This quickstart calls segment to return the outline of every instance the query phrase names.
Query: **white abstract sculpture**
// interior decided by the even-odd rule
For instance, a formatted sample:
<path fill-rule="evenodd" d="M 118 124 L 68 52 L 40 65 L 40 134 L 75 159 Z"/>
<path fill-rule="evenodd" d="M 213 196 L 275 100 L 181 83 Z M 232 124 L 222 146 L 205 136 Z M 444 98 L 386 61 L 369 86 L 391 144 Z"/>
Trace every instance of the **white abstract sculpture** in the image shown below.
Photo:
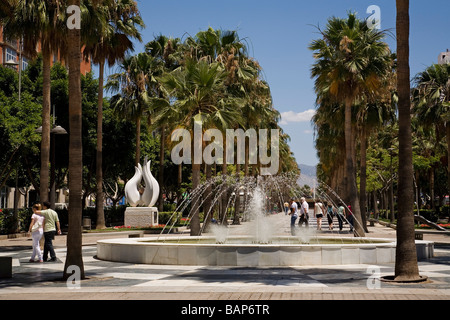
<path fill-rule="evenodd" d="M 125 187 L 125 196 L 128 203 L 131 207 L 153 207 L 156 203 L 158 199 L 159 195 L 160 189 L 159 185 L 157 181 L 153 176 L 150 170 L 150 166 L 151 162 L 146 157 L 145 162 L 143 168 L 139 163 L 137 167 L 135 167 L 135 174 L 132 179 L 129 180 Z M 142 194 L 139 189 L 142 178 L 144 181 L 146 186 Z"/>

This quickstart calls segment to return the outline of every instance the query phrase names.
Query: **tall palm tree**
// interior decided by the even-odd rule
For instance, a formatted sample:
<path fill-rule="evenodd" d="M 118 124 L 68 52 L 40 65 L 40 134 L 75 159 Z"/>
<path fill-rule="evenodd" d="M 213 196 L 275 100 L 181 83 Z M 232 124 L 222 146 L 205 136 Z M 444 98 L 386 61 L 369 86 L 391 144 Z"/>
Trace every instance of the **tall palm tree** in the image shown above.
<path fill-rule="evenodd" d="M 343 186 L 344 182 L 345 158 L 345 139 L 343 127 L 344 119 L 344 110 L 338 105 L 330 105 L 323 103 L 318 106 L 316 114 L 313 116 L 312 121 L 314 125 L 316 134 L 315 145 L 320 162 L 319 166 L 321 174 L 321 180 L 328 184 L 334 190 L 340 195 L 346 190 Z"/>
<path fill-rule="evenodd" d="M 439 141 L 445 134 L 447 142 L 448 156 L 450 159 L 450 70 L 450 64 L 440 65 L 436 64 L 429 67 L 424 71 L 415 76 L 414 81 L 416 86 L 413 90 L 414 106 L 414 112 L 422 124 L 428 129 L 434 127 L 436 134 L 436 139 Z M 449 173 L 447 184 L 448 193 L 450 189 L 450 175 Z M 447 172 L 450 172 L 450 161 L 448 161 Z"/>
<path fill-rule="evenodd" d="M 162 66 L 163 72 L 171 72 L 180 66 L 182 55 L 182 44 L 180 38 L 171 38 L 161 35 L 160 35 L 145 45 L 145 52 L 161 62 Z M 159 128 L 160 132 L 160 162 L 158 176 L 160 186 L 164 186 L 164 172 L 165 152 L 167 124 L 164 124 Z M 163 211 L 164 204 L 163 199 L 163 192 L 160 192 L 158 201 L 159 211 Z M 159 98 L 165 98 L 158 86 L 155 86 L 155 90 L 154 94 Z M 158 110 L 158 104 L 153 106 L 155 114 Z"/>
<path fill-rule="evenodd" d="M 409 0 L 396 0 L 397 18 L 397 47 L 398 65 L 397 69 L 398 79 L 397 83 L 398 93 L 399 140 L 399 155 L 398 186 L 398 207 L 397 238 L 395 276 L 395 281 L 407 281 L 420 279 L 418 266 L 414 232 L 414 225 L 413 208 L 414 200 L 412 150 L 410 82 L 409 51 L 409 38 L 410 30 L 409 7 Z"/>
<path fill-rule="evenodd" d="M 391 56 L 387 44 L 383 42 L 384 32 L 369 28 L 366 22 L 358 20 L 355 14 L 349 13 L 347 20 L 333 17 L 328 20 L 326 30 L 321 31 L 323 37 L 312 42 L 310 49 L 314 51 L 315 62 L 310 73 L 315 80 L 315 90 L 318 97 L 319 104 L 323 101 L 328 101 L 342 105 L 345 109 L 345 121 L 344 125 L 345 135 L 347 185 L 348 189 L 348 199 L 357 222 L 355 226 L 355 235 L 360 236 L 365 235 L 362 225 L 361 211 L 357 191 L 355 164 L 353 159 L 354 141 L 352 111 L 361 100 L 370 100 L 376 98 L 376 92 L 382 83 L 382 79 L 389 65 L 386 58 Z"/>
<path fill-rule="evenodd" d="M 82 235 L 81 231 L 82 207 L 82 198 L 83 192 L 82 187 L 83 183 L 83 165 L 82 142 L 82 102 L 80 61 L 81 63 L 81 31 L 75 28 L 68 30 L 68 46 L 69 86 L 69 119 L 70 131 L 69 154 L 69 188 L 70 192 L 69 205 L 69 214 L 67 244 L 67 255 L 65 263 L 63 277 L 67 280 L 73 273 L 72 267 L 76 265 L 79 269 L 79 275 L 81 279 L 85 279 L 84 267 L 82 253 Z M 80 7 L 80 0 L 69 0 L 67 4 Z"/>
<path fill-rule="evenodd" d="M 50 141 L 50 134 L 51 128 L 50 117 L 51 101 L 50 94 L 51 84 L 50 71 L 53 54 L 59 54 L 64 57 L 64 49 L 67 48 L 66 41 L 67 40 L 66 31 L 65 10 L 67 1 L 61 0 L 53 0 L 49 1 L 43 0 L 12 0 L 7 2 L 9 3 L 9 14 L 1 21 L 4 27 L 4 34 L 10 38 L 23 39 L 23 43 L 24 51 L 31 56 L 35 56 L 38 44 L 40 44 L 43 60 L 43 92 L 41 158 L 40 181 L 40 201 L 48 201 L 49 181 Z"/>
<path fill-rule="evenodd" d="M 149 123 L 152 123 L 151 114 L 151 98 L 155 90 L 159 85 L 156 80 L 156 76 L 160 74 L 162 69 L 161 62 L 155 58 L 145 53 L 139 53 L 139 54 L 125 58 L 119 66 L 122 72 L 110 75 L 105 86 L 107 90 L 118 93 L 112 97 L 111 104 L 118 114 L 136 122 L 136 151 L 135 166 L 138 166 L 140 159 L 140 151 L 141 121 L 145 115 Z"/>
<path fill-rule="evenodd" d="M 188 60 L 185 65 L 170 73 L 164 74 L 160 79 L 161 84 L 166 96 L 174 100 L 172 111 L 176 114 L 170 117 L 177 120 L 178 126 L 193 132 L 195 123 L 200 123 L 204 129 L 211 128 L 219 128 L 217 129 L 231 128 L 240 118 L 236 100 L 226 94 L 224 83 L 228 73 L 223 69 L 219 63 L 209 63 L 204 60 L 198 61 L 192 60 Z M 193 200 L 192 216 L 191 221 L 191 235 L 196 236 L 201 233 L 199 214 L 199 205 L 197 201 Z M 192 161 L 192 189 L 195 190 L 200 184 L 200 172 L 202 164 Z M 163 115 L 168 113 L 162 113 L 154 120 L 157 124 L 164 120 Z"/>
<path fill-rule="evenodd" d="M 97 221 L 97 228 L 101 229 L 106 227 L 105 222 L 103 203 L 104 196 L 103 189 L 103 121 L 104 68 L 107 62 L 110 68 L 118 61 L 123 60 L 127 52 L 134 49 L 132 38 L 142 41 L 141 35 L 137 27 L 143 28 L 145 25 L 139 13 L 136 3 L 130 0 L 103 0 L 101 5 L 94 5 L 89 1 L 84 1 L 86 10 L 83 18 L 84 24 L 83 29 L 84 55 L 87 59 L 91 58 L 93 63 L 99 65 L 98 113 L 97 111 L 97 145 L 96 168 L 96 199 Z"/>

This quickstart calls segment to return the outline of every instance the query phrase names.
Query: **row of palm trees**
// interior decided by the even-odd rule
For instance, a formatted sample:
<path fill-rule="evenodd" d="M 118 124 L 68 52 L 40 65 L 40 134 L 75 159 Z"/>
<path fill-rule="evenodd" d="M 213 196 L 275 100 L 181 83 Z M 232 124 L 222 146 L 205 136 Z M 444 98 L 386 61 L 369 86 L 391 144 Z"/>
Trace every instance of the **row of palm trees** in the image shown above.
<path fill-rule="evenodd" d="M 429 125 L 433 124 L 436 128 L 448 128 L 445 108 L 448 107 L 448 88 L 449 78 L 442 74 L 449 68 L 445 66 L 434 66 L 416 78 L 418 86 L 411 91 L 410 82 L 409 53 L 409 0 L 397 0 L 397 53 L 393 54 L 384 40 L 388 32 L 369 28 L 366 21 L 360 20 L 352 12 L 345 18 L 330 18 L 325 29 L 320 31 L 323 37 L 312 42 L 310 49 L 314 51 L 315 61 L 310 72 L 315 81 L 318 109 L 313 120 L 317 134 L 316 146 L 320 160 L 319 171 L 323 179 L 344 196 L 344 200 L 351 205 L 351 209 L 357 221 L 355 228 L 356 235 L 364 236 L 367 231 L 365 219 L 366 198 L 366 155 L 368 139 L 383 128 L 390 127 L 395 131 L 392 144 L 398 154 L 398 207 L 396 265 L 394 279 L 398 281 L 413 281 L 422 280 L 418 272 L 414 233 L 414 219 L 413 215 L 414 195 L 413 183 L 414 179 L 413 163 L 412 124 L 411 114 L 413 109 L 429 116 Z M 360 168 L 359 197 L 357 183 L 357 160 L 358 148 Z"/>
<path fill-rule="evenodd" d="M 361 214 L 361 207 L 365 207 L 357 197 L 356 162 L 357 136 L 361 142 L 361 168 L 365 171 L 364 163 L 367 139 L 373 129 L 381 125 L 386 121 L 385 114 L 392 113 L 393 89 L 393 72 L 394 62 L 393 55 L 384 40 L 385 32 L 368 27 L 366 21 L 359 20 L 354 13 L 350 13 L 346 19 L 334 17 L 329 20 L 325 30 L 319 30 L 323 37 L 312 42 L 310 48 L 314 53 L 315 61 L 310 72 L 315 81 L 318 110 L 313 120 L 318 133 L 317 146 L 322 165 L 321 170 L 331 177 L 331 186 L 344 194 L 346 199 L 351 206 L 353 214 L 359 223 L 354 227 L 357 235 L 364 236 L 365 231 L 363 220 L 365 215 Z M 364 176 L 362 173 L 361 186 L 365 186 Z M 337 157 L 344 161 L 336 161 Z M 365 194 L 365 190 L 360 191 Z"/>
<path fill-rule="evenodd" d="M 389 163 L 385 164 L 378 163 L 383 155 L 393 157 L 395 162 L 398 155 L 398 118 L 396 113 L 397 109 L 398 97 L 396 85 L 395 55 L 391 55 L 390 63 L 393 67 L 386 74 L 386 82 L 377 89 L 378 100 L 371 103 L 360 103 L 353 106 L 354 110 L 352 117 L 353 142 L 352 155 L 354 164 L 359 163 L 359 199 L 362 212 L 362 226 L 366 227 L 367 189 L 367 170 L 381 181 L 375 185 L 388 192 L 392 188 L 391 177 L 387 178 L 382 176 L 381 170 L 389 170 Z M 450 64 L 434 64 L 415 76 L 412 81 L 413 87 L 411 93 L 413 134 L 413 152 L 416 160 L 414 164 L 416 186 L 422 170 L 429 180 L 429 191 L 432 196 L 432 205 L 434 209 L 434 170 L 443 163 L 449 158 L 450 128 L 447 124 L 449 119 L 450 93 Z M 344 160 L 346 155 L 344 129 L 344 109 L 338 104 L 327 104 L 323 100 L 319 102 L 318 110 L 313 120 L 317 131 L 316 145 L 320 159 L 320 177 L 339 193 L 346 193 Z M 371 150 L 371 158 L 367 159 L 367 150 Z M 376 190 L 372 181 L 371 192 Z M 368 169 L 367 160 L 372 164 Z M 383 147 L 388 152 L 381 152 Z M 394 218 L 391 211 L 391 217 L 392 223 Z M 337 162 L 336 158 L 343 160 Z M 448 180 L 447 189 L 450 185 Z"/>
<path fill-rule="evenodd" d="M 111 100 L 118 114 L 136 121 L 136 165 L 140 160 L 140 121 L 147 121 L 152 130 L 158 130 L 161 135 L 161 160 L 165 157 L 164 147 L 171 130 L 181 127 L 192 130 L 194 122 L 201 122 L 205 130 L 213 127 L 218 129 L 277 128 L 280 115 L 273 107 L 269 85 L 261 78 L 262 70 L 257 61 L 248 56 L 247 48 L 235 31 L 220 31 L 211 28 L 183 41 L 160 36 L 146 45 L 146 51 L 133 56 L 127 56 L 133 49 L 133 40 L 141 41 L 140 31 L 145 25 L 134 0 L 5 0 L 0 7 L 0 20 L 5 35 L 9 38 L 23 39 L 23 50 L 30 56 L 35 56 L 39 48 L 43 57 L 43 94 L 40 187 L 40 199 L 45 202 L 48 198 L 50 135 L 50 69 L 52 57 L 57 54 L 69 68 L 69 127 L 70 134 L 69 187 L 70 191 L 69 214 L 68 253 L 63 277 L 68 278 L 74 271 L 69 266 L 80 266 L 80 277 L 85 278 L 81 252 L 82 173 L 83 157 L 81 135 L 81 107 L 80 62 L 83 58 L 99 65 L 97 144 L 97 202 L 98 227 L 104 226 L 102 172 L 102 121 L 104 70 L 106 64 L 112 66 L 118 62 L 122 71 L 109 77 L 106 89 L 117 94 Z M 299 170 L 287 143 L 290 137 L 281 132 L 280 150 L 281 166 L 282 171 Z M 81 29 L 67 27 L 67 7 L 74 5 L 81 9 Z M 192 169 L 192 189 L 199 185 L 202 165 L 194 164 Z M 247 145 L 244 175 L 257 174 L 260 164 L 249 167 Z M 200 234 L 198 207 L 192 223 L 192 234 Z M 160 178 L 162 182 L 164 161 L 161 161 Z M 225 162 L 222 166 L 222 174 L 227 174 L 227 166 Z M 206 175 L 211 174 L 211 167 L 205 167 Z M 237 172 L 242 171 L 237 164 Z"/>
<path fill-rule="evenodd" d="M 81 114 L 81 82 L 80 63 L 82 59 L 82 47 L 84 51 L 84 59 L 90 59 L 100 66 L 100 74 L 102 78 L 105 63 L 114 64 L 117 60 L 122 59 L 129 50 L 133 49 L 133 39 L 140 39 L 139 27 L 145 26 L 134 0 L 5 0 L 0 7 L 0 22 L 3 26 L 4 35 L 11 39 L 23 39 L 23 51 L 29 56 L 34 57 L 38 50 L 42 52 L 43 62 L 43 94 L 40 184 L 40 201 L 48 201 L 50 139 L 50 109 L 51 103 L 50 86 L 50 72 L 52 57 L 56 55 L 65 62 L 69 70 L 69 129 L 70 133 L 69 152 L 69 181 L 70 197 L 68 253 L 63 277 L 67 278 L 74 272 L 67 269 L 71 266 L 78 266 L 80 276 L 84 279 L 84 272 L 81 251 L 81 215 L 82 209 L 81 200 L 83 192 L 82 187 L 82 167 Z M 81 16 L 74 19 L 81 19 L 81 28 L 68 28 L 67 22 L 69 14 L 66 9 L 71 6 L 80 8 Z M 101 133 L 103 81 L 100 81 L 99 96 L 98 165 L 101 169 Z M 97 170 L 99 186 L 102 187 L 102 170 Z"/>
<path fill-rule="evenodd" d="M 111 99 L 112 106 L 122 115 L 136 122 L 136 137 L 140 136 L 141 121 L 146 120 L 152 130 L 158 130 L 161 138 L 160 181 L 163 181 L 164 148 L 173 146 L 170 133 L 179 128 L 187 129 L 193 134 L 195 124 L 200 124 L 203 130 L 218 129 L 224 132 L 228 129 L 277 129 L 281 131 L 280 147 L 281 171 L 298 171 L 297 165 L 288 145 L 288 136 L 284 134 L 278 124 L 280 117 L 279 112 L 274 108 L 269 86 L 262 78 L 262 69 L 256 60 L 248 56 L 248 50 L 244 42 L 235 31 L 216 30 L 210 28 L 182 41 L 178 38 L 170 38 L 160 35 L 146 45 L 145 52 L 125 58 L 120 65 L 120 72 L 110 76 L 106 85 L 107 89 L 116 94 Z M 211 177 L 211 166 L 193 161 L 192 168 L 192 190 L 200 185 L 201 169 L 207 177 Z M 242 175 L 258 174 L 261 164 L 255 164 L 250 169 L 249 158 L 249 143 L 246 147 L 244 169 L 237 164 L 237 175 L 243 170 Z M 194 214 L 191 223 L 191 235 L 200 234 L 199 207 L 193 209 Z M 227 175 L 228 169 L 226 161 L 221 161 L 221 175 Z M 140 159 L 140 142 L 137 138 L 136 149 L 136 166 Z M 205 149 L 205 142 L 192 140 L 191 144 L 200 143 Z M 226 159 L 226 147 L 224 147 L 222 159 Z M 222 201 L 227 201 L 225 194 Z"/>

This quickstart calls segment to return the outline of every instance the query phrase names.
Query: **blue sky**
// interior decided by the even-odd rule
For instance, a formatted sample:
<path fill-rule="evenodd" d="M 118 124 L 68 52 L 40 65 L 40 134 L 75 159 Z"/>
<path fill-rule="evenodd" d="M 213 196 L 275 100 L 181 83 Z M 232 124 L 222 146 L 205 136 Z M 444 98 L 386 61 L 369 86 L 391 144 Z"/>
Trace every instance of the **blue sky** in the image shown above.
<path fill-rule="evenodd" d="M 144 44 L 150 41 L 159 34 L 182 38 L 206 29 L 210 26 L 216 29 L 237 30 L 240 37 L 246 39 L 250 48 L 250 55 L 259 61 L 264 71 L 264 76 L 271 88 L 275 108 L 281 112 L 283 117 L 281 125 L 284 131 L 291 136 L 290 146 L 299 164 L 316 165 L 318 161 L 314 144 L 314 133 L 310 120 L 315 108 L 314 82 L 310 77 L 310 68 L 313 62 L 312 53 L 308 48 L 309 43 L 318 37 L 316 26 L 325 26 L 328 18 L 332 16 L 345 17 L 349 11 L 357 12 L 360 19 L 368 18 L 367 8 L 371 5 L 378 5 L 381 10 L 381 28 L 390 30 L 392 35 L 385 39 L 392 49 L 396 51 L 395 34 L 396 9 L 394 0 L 343 0 L 339 1 L 331 0 L 302 1 L 294 0 L 230 0 L 226 1 L 210 0 L 172 0 L 156 1 L 140 0 L 138 5 L 146 25 L 143 35 L 143 44 L 136 44 L 135 52 L 143 51 Z M 410 1 L 411 29 L 411 76 L 423 71 L 425 67 L 437 62 L 438 54 L 450 47 L 448 16 L 450 5 L 449 0 Z M 115 72 L 114 67 L 109 73 Z"/>

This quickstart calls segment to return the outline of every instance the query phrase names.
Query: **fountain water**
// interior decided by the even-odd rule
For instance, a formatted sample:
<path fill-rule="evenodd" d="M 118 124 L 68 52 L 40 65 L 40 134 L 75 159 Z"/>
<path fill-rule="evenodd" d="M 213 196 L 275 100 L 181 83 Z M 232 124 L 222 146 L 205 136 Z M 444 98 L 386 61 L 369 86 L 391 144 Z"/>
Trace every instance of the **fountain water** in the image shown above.
<path fill-rule="evenodd" d="M 339 231 L 325 237 L 311 228 L 298 228 L 295 236 L 290 235 L 290 219 L 283 213 L 279 213 L 283 207 L 284 199 L 306 197 L 299 188 L 296 175 L 282 175 L 277 176 L 236 178 L 228 177 L 216 177 L 207 181 L 191 192 L 178 206 L 173 215 L 172 223 L 166 226 L 162 233 L 156 238 L 105 240 L 98 242 L 98 259 L 134 263 L 157 264 L 231 266 L 278 266 L 348 264 L 357 264 L 361 263 L 372 264 L 391 263 L 395 261 L 395 239 L 376 239 L 352 237 L 342 237 Z M 180 212 L 186 212 L 188 222 L 194 213 L 189 207 L 203 207 L 204 221 L 201 229 L 202 235 L 191 237 L 183 235 L 163 235 L 174 228 L 175 218 Z M 433 244 L 425 241 L 417 241 L 419 259 L 429 258 L 433 256 Z M 318 198 L 335 205 L 330 196 L 339 199 L 337 195 L 318 186 L 315 191 Z M 242 225 L 238 227 L 231 225 L 227 221 L 236 221 L 233 216 L 242 212 Z M 217 211 L 227 213 L 216 219 L 217 223 L 210 222 Z M 221 195 L 227 195 L 226 207 L 222 208 Z M 211 203 L 209 209 L 206 203 Z M 236 234 L 231 231 L 241 232 Z"/>

